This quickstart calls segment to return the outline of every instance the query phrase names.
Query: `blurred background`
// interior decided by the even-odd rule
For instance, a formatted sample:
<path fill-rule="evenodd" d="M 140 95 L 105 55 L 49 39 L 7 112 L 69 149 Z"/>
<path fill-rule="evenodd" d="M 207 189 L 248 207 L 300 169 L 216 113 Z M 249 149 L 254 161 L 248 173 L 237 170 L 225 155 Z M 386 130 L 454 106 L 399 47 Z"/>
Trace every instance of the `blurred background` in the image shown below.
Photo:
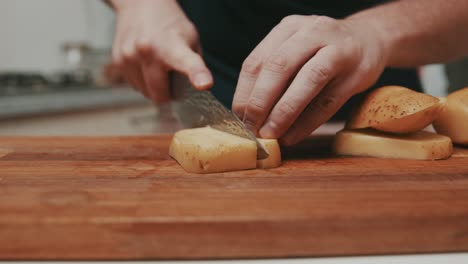
<path fill-rule="evenodd" d="M 95 0 L 43 0 L 39 1 L 19 0 L 1 0 L 0 8 L 0 135 L 62 135 L 73 134 L 77 135 L 96 134 L 143 134 L 159 132 L 153 121 L 156 117 L 157 111 L 150 102 L 124 84 L 108 65 L 114 30 L 114 16 L 112 10 L 101 1 Z"/>
<path fill-rule="evenodd" d="M 127 87 L 108 64 L 114 29 L 114 16 L 112 10 L 99 0 L 43 0 L 39 1 L 21 0 L 0 0 L 0 135 L 63 135 L 70 134 L 79 135 L 94 134 L 117 135 L 163 133 L 172 129 L 158 127 L 158 110 L 147 100 L 137 93 Z M 468 83 L 466 79 L 467 62 L 459 62 L 448 65 L 432 65 L 421 68 L 421 77 L 426 92 L 436 96 L 444 96 L 449 89 L 460 88 Z"/>

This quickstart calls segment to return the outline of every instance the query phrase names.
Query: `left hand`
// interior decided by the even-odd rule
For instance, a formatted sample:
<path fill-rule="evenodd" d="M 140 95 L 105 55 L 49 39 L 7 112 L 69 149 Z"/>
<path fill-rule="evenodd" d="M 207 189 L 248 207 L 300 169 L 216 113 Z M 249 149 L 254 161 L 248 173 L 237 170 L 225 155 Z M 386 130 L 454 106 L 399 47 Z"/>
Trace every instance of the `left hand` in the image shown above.
<path fill-rule="evenodd" d="M 233 111 L 246 123 L 247 127 L 264 138 L 279 138 L 281 143 L 285 145 L 295 144 L 305 138 L 319 126 L 331 118 L 350 97 L 370 87 L 379 77 L 386 65 L 387 55 L 385 44 L 378 32 L 368 24 L 361 24 L 355 21 L 339 20 L 321 16 L 300 16 L 295 15 L 284 18 L 252 52 L 243 63 L 233 102 Z"/>

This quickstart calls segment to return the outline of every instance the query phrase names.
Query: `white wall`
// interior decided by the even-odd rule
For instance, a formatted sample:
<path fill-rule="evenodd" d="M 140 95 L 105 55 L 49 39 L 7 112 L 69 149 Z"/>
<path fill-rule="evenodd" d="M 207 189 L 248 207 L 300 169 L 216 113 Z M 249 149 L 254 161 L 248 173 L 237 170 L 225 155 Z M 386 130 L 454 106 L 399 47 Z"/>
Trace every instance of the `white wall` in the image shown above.
<path fill-rule="evenodd" d="M 99 0 L 0 0 L 0 71 L 13 70 L 33 70 L 50 71 L 59 69 L 63 66 L 60 47 L 63 42 L 74 41 L 86 41 L 97 47 L 110 47 L 113 34 L 113 12 Z"/>
<path fill-rule="evenodd" d="M 435 64 L 431 65 L 424 66 L 421 72 L 421 81 L 424 88 L 425 92 L 434 96 L 446 96 L 447 94 L 448 82 L 445 71 L 444 65 L 440 64 Z"/>

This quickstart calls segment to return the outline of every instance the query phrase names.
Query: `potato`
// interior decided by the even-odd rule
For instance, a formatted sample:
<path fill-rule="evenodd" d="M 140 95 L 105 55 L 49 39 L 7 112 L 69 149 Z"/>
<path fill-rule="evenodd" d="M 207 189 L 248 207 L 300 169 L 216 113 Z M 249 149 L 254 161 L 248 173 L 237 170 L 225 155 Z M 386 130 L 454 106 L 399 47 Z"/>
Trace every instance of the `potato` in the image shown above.
<path fill-rule="evenodd" d="M 446 159 L 450 157 L 453 151 L 453 146 L 451 141 L 448 137 L 425 131 L 420 131 L 415 133 L 405 134 L 391 134 L 370 129 L 359 129 L 357 130 L 343 130 L 337 133 L 333 147 L 334 152 L 341 155 L 364 156 L 400 159 L 431 160 Z"/>
<path fill-rule="evenodd" d="M 372 92 L 367 96 L 359 107 L 355 110 L 346 127 L 350 129 L 365 128 L 374 128 L 381 131 L 395 133 L 410 133 L 420 131 L 432 123 L 436 119 L 442 108 L 442 103 L 438 98 L 425 94 L 416 92 L 406 88 L 397 86 L 387 86 L 378 89 Z"/>
<path fill-rule="evenodd" d="M 438 117 L 433 124 L 435 129 L 439 133 L 447 136 L 451 138 L 454 143 L 460 144 L 468 146 L 468 87 L 450 94 L 446 99 L 444 110 L 440 113 Z"/>
<path fill-rule="evenodd" d="M 257 167 L 262 168 L 273 168 L 281 165 L 281 155 L 279 146 L 277 140 L 269 139 L 259 139 L 266 149 L 269 154 L 267 159 L 257 161 L 257 146 L 255 142 L 244 138 L 220 131 L 210 127 L 199 128 L 180 130 L 174 136 L 171 142 L 169 153 L 187 172 L 198 173 L 210 173 L 252 169 Z"/>
<path fill-rule="evenodd" d="M 197 128 L 181 130 L 175 133 L 171 143 L 169 153 L 186 171 L 196 173 L 209 173 L 251 169 L 256 168 L 257 147 L 255 142 L 250 140 L 214 129 L 210 127 Z"/>
<path fill-rule="evenodd" d="M 275 168 L 280 166 L 282 162 L 281 155 L 280 147 L 277 140 L 275 139 L 262 139 L 258 138 L 259 141 L 264 147 L 269 154 L 269 157 L 265 159 L 261 160 L 257 160 L 257 168 L 266 169 Z"/>

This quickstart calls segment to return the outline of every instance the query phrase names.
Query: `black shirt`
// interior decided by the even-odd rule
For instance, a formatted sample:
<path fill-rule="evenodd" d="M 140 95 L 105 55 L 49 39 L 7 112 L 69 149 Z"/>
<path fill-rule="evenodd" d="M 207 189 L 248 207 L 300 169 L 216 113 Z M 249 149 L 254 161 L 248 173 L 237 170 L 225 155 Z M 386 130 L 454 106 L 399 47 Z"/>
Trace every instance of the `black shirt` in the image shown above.
<path fill-rule="evenodd" d="M 302 15 L 323 15 L 335 18 L 343 18 L 361 10 L 386 2 L 381 0 L 245 0 L 179 0 L 181 6 L 198 29 L 203 50 L 204 59 L 214 76 L 214 85 L 212 91 L 226 106 L 230 107 L 241 66 L 244 60 L 260 41 L 286 16 L 295 14 Z M 420 91 L 420 85 L 415 69 L 398 70 L 394 69 L 387 69 L 382 76 L 376 86 L 380 86 L 389 84 L 400 85 L 415 89 Z M 347 104 L 341 112 L 340 116 L 349 111 L 350 104 Z"/>

